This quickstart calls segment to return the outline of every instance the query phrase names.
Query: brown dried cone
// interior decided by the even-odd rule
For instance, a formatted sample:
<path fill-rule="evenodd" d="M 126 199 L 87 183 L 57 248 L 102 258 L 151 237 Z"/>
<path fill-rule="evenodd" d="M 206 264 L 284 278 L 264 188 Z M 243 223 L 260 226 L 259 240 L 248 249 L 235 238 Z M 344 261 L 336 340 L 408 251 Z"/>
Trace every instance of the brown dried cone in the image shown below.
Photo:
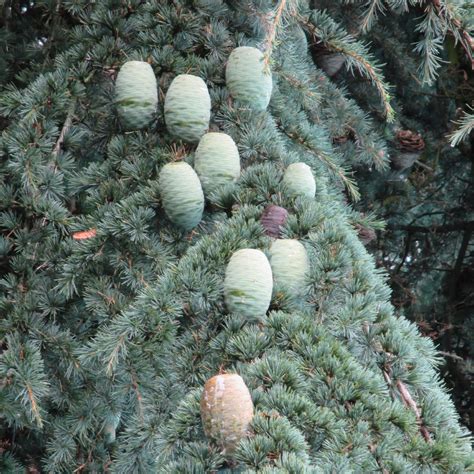
<path fill-rule="evenodd" d="M 358 236 L 364 246 L 366 246 L 371 242 L 376 239 L 376 232 L 371 228 L 366 227 L 359 224 L 355 224 L 355 227 L 358 232 Z"/>
<path fill-rule="evenodd" d="M 265 234 L 271 237 L 279 238 L 281 234 L 281 228 L 285 223 L 288 217 L 288 211 L 284 208 L 275 205 L 271 205 L 266 207 L 261 217 L 261 223 L 265 230 Z"/>
<path fill-rule="evenodd" d="M 420 134 L 407 130 L 400 130 L 396 136 L 395 146 L 397 150 L 391 158 L 392 163 L 394 168 L 398 170 L 403 170 L 412 166 L 419 158 L 425 147 L 425 142 Z"/>
<path fill-rule="evenodd" d="M 200 403 L 202 423 L 206 436 L 214 441 L 222 450 L 223 454 L 230 455 L 234 452 L 241 439 L 247 436 L 249 425 L 254 415 L 254 407 L 250 393 L 243 379 L 238 374 L 223 374 L 212 377 L 206 382 Z"/>

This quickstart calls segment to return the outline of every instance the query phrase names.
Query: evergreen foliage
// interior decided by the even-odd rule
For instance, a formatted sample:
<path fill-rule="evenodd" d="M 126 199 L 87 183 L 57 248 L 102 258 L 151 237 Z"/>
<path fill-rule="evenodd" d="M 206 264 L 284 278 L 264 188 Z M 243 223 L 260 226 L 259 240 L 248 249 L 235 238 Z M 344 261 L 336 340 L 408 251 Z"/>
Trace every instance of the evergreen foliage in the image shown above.
<path fill-rule="evenodd" d="M 458 128 L 453 122 L 469 123 L 469 106 L 466 115 L 462 110 L 474 99 L 474 79 L 471 57 L 462 46 L 447 38 L 442 52 L 443 64 L 436 82 L 432 86 L 422 85 L 415 80 L 419 58 L 410 46 L 418 39 L 413 25 L 419 20 L 419 10 L 395 15 L 382 16 L 370 33 L 372 48 L 379 61 L 385 63 L 384 71 L 388 80 L 394 86 L 392 103 L 396 112 L 396 120 L 388 127 L 382 119 L 378 123 L 388 140 L 391 168 L 381 173 L 358 169 L 358 180 L 363 198 L 359 204 L 361 210 L 372 212 L 386 220 L 386 232 L 380 232 L 369 248 L 374 251 L 379 265 L 386 268 L 390 276 L 390 284 L 393 289 L 392 302 L 417 324 L 422 332 L 436 341 L 446 359 L 443 365 L 443 374 L 452 392 L 464 423 L 472 430 L 474 417 L 472 395 L 474 346 L 472 336 L 473 312 L 472 285 L 473 247 L 472 220 L 473 146 L 472 135 L 467 135 L 453 149 L 451 137 L 460 137 L 464 128 Z M 346 85 L 359 102 L 375 110 L 379 98 L 369 91 L 363 81 L 346 77 L 340 72 L 333 80 Z M 398 166 L 401 158 L 408 156 L 399 143 L 399 135 L 411 135 L 418 150 L 412 149 L 411 161 L 406 168 Z M 461 23 L 472 37 L 473 17 L 464 9 Z M 350 136 L 348 142 L 337 144 L 342 151 L 354 146 Z M 372 226 L 361 222 L 361 230 L 367 233 Z M 425 147 L 418 146 L 419 136 Z"/>
<path fill-rule="evenodd" d="M 8 123 L 0 138 L 1 318 L 0 471 L 17 472 L 33 468 L 47 472 L 304 472 L 465 472 L 473 468 L 470 440 L 436 371 L 440 361 L 431 340 L 421 337 L 415 325 L 394 313 L 385 274 L 378 270 L 356 234 L 357 223 L 374 224 L 371 216 L 362 216 L 345 201 L 361 197 L 352 171 L 364 167 L 381 171 L 388 168 L 388 156 L 381 133 L 346 89 L 328 78 L 301 48 L 304 33 L 312 46 L 320 39 L 344 55 L 347 69 L 370 81 L 378 101 L 375 110 L 389 120 L 392 115 L 387 85 L 366 44 L 346 34 L 340 15 L 349 19 L 355 5 L 338 6 L 338 16 L 301 2 L 195 0 L 87 2 L 76 0 L 60 4 L 75 25 L 68 34 L 68 45 L 24 88 L 6 87 L 0 97 L 0 111 Z M 164 98 L 175 76 L 193 74 L 205 83 L 211 99 L 210 130 L 228 133 L 238 146 L 242 168 L 241 178 L 210 192 L 199 226 L 176 226 L 167 206 L 177 207 L 159 176 L 173 162 L 191 169 L 199 136 L 188 137 L 167 128 Z M 224 280 L 231 256 L 245 248 L 270 256 L 272 242 L 261 223 L 262 214 L 270 204 L 285 208 L 289 213 L 280 237 L 300 240 L 311 262 L 299 295 L 287 287 L 274 293 L 268 311 L 247 316 L 226 305 Z M 199 409 L 204 384 L 210 377 L 223 372 L 239 374 L 249 388 L 255 408 L 250 435 L 242 440 L 230 457 L 205 436 Z M 158 86 L 157 120 L 141 130 L 124 131 L 116 112 L 114 79 L 125 61 L 147 61 L 154 70 Z M 240 45 L 261 48 L 273 77 L 273 90 L 268 110 L 254 110 L 233 100 L 225 83 L 225 65 L 231 51 Z M 288 191 L 284 171 L 298 162 L 308 166 L 315 181 L 315 192 L 296 195 Z M 382 5 L 378 2 L 365 2 L 367 29 Z M 452 17 L 435 9 L 433 15 L 448 28 L 452 26 Z M 425 46 L 425 62 L 437 48 Z M 406 4 L 395 0 L 388 5 L 402 9 Z M 335 138 L 354 136 L 339 145 Z"/>

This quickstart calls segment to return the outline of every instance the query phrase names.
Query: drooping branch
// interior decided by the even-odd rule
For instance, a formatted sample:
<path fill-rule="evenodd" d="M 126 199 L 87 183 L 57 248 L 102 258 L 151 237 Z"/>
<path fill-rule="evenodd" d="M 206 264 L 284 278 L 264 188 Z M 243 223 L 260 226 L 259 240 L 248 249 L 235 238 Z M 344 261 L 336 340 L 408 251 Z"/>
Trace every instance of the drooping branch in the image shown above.
<path fill-rule="evenodd" d="M 450 141 L 451 146 L 456 146 L 468 136 L 474 129 L 474 113 L 465 111 L 463 115 L 459 120 L 455 122 L 456 128 L 448 137 Z"/>
<path fill-rule="evenodd" d="M 430 434 L 428 430 L 424 425 L 421 413 L 416 403 L 413 399 L 409 391 L 405 385 L 401 380 L 397 380 L 396 384 L 395 384 L 405 406 L 411 409 L 415 414 L 420 431 L 420 432 L 427 443 L 432 442 Z M 393 387 L 393 382 L 387 370 L 383 370 L 383 375 L 386 382 L 389 387 Z"/>
<path fill-rule="evenodd" d="M 403 401 L 405 405 L 413 410 L 416 416 L 417 421 L 419 425 L 421 434 L 427 442 L 431 442 L 431 438 L 429 433 L 426 427 L 424 426 L 420 411 L 419 410 L 416 403 L 411 396 L 411 395 L 407 388 L 401 380 L 397 380 L 396 385 L 399 391 Z"/>
<path fill-rule="evenodd" d="M 394 117 L 394 111 L 390 103 L 391 99 L 388 84 L 386 84 L 381 67 L 370 52 L 368 46 L 351 36 L 329 16 L 325 12 L 313 11 L 311 19 L 308 19 L 301 16 L 298 19 L 313 37 L 315 41 L 323 43 L 330 51 L 341 54 L 345 57 L 346 67 L 351 72 L 357 70 L 360 75 L 368 79 L 378 92 L 385 116 L 388 121 L 392 121 Z"/>
<path fill-rule="evenodd" d="M 448 27 L 450 32 L 454 37 L 457 42 L 459 42 L 464 50 L 473 70 L 474 70 L 473 43 L 473 39 L 469 34 L 462 26 L 461 19 L 457 17 L 446 3 L 439 0 L 431 0 L 436 10 L 439 17 L 442 18 Z"/>
<path fill-rule="evenodd" d="M 269 65 L 272 52 L 277 34 L 278 29 L 282 20 L 282 15 L 287 4 L 287 0 L 280 0 L 275 12 L 274 18 L 268 30 L 265 43 L 265 57 L 264 61 L 267 66 Z"/>

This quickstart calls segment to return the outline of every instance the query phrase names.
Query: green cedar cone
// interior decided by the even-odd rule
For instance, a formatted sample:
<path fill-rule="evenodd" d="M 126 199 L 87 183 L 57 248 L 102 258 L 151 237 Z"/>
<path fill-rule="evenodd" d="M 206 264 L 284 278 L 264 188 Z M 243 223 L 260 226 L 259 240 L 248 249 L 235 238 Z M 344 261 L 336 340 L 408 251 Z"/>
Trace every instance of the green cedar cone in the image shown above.
<path fill-rule="evenodd" d="M 283 182 L 290 195 L 295 196 L 305 196 L 311 198 L 315 196 L 316 186 L 313 174 L 311 168 L 304 163 L 298 162 L 300 163 L 294 163 L 288 166 L 283 177 Z"/>
<path fill-rule="evenodd" d="M 226 268 L 224 286 L 225 301 L 229 311 L 251 318 L 264 315 L 268 309 L 271 300 L 273 285 L 271 267 L 265 254 L 259 250 L 253 249 L 242 249 L 233 254 Z"/>
<path fill-rule="evenodd" d="M 118 114 L 123 127 L 127 130 L 134 130 L 141 129 L 149 125 L 155 115 L 157 107 L 158 100 L 156 79 L 152 67 L 148 63 L 141 61 L 127 61 L 121 68 L 117 76 L 115 87 L 116 95 L 116 102 Z"/>
<path fill-rule="evenodd" d="M 305 248 L 298 240 L 292 239 L 284 239 L 274 241 L 270 248 L 270 263 L 272 268 L 273 276 L 276 285 L 282 285 L 293 291 L 298 291 L 303 285 L 307 274 L 309 270 L 309 259 Z"/>
<path fill-rule="evenodd" d="M 220 186 L 230 183 L 238 179 L 240 175 L 240 159 L 238 150 L 236 144 L 230 136 L 224 133 L 207 133 L 202 137 L 196 150 L 194 166 L 196 171 L 200 178 L 206 196 Z"/>
<path fill-rule="evenodd" d="M 184 162 L 173 162 L 165 165 L 162 169 L 159 176 L 159 185 L 161 192 L 163 206 L 170 221 L 185 231 L 190 230 L 199 224 L 202 217 L 204 206 L 204 196 L 199 179 L 192 167 L 188 164 Z"/>
<path fill-rule="evenodd" d="M 251 47 L 238 47 L 232 51 L 227 63 L 226 70 L 226 83 L 230 93 L 234 99 L 238 100 L 241 104 L 249 107 L 257 111 L 262 111 L 266 109 L 270 101 L 272 90 L 272 77 L 270 72 L 266 70 L 263 53 L 258 49 Z"/>
<path fill-rule="evenodd" d="M 164 107 L 165 117 L 165 121 L 169 132 L 177 138 L 181 138 L 184 142 L 196 143 L 208 129 L 210 117 L 211 102 L 208 90 L 204 81 L 199 77 L 193 75 L 181 74 L 176 77 L 172 82 L 166 94 Z"/>

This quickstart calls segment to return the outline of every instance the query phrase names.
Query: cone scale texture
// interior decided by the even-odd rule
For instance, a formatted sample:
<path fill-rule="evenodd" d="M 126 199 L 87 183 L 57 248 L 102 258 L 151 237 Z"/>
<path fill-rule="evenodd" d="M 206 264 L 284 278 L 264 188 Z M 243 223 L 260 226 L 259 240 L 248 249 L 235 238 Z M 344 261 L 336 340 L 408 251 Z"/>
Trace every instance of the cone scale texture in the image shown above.
<path fill-rule="evenodd" d="M 240 159 L 238 150 L 236 144 L 230 136 L 224 133 L 207 133 L 202 137 L 196 150 L 194 166 L 196 171 L 200 178 L 204 192 L 207 195 L 223 185 L 234 182 L 240 175 Z"/>
<path fill-rule="evenodd" d="M 183 230 L 188 231 L 198 225 L 202 217 L 204 206 L 204 196 L 199 178 L 191 166 L 184 162 L 173 162 L 165 165 L 162 169 L 159 176 L 159 185 L 164 209 L 166 214 L 170 220 L 172 222 Z"/>
<path fill-rule="evenodd" d="M 232 97 L 240 102 L 242 105 L 247 106 L 257 111 L 262 111 L 266 109 L 270 101 L 272 90 L 272 77 L 270 72 L 266 68 L 264 62 L 264 54 L 259 50 L 252 47 L 238 47 L 231 52 L 226 68 L 226 84 Z"/>
<path fill-rule="evenodd" d="M 121 68 L 117 76 L 115 87 L 117 112 L 123 127 L 127 130 L 136 130 L 141 129 L 149 125 L 155 115 L 158 101 L 157 86 L 156 79 L 152 67 L 148 63 L 140 61 L 127 61 Z"/>
<path fill-rule="evenodd" d="M 197 143 L 207 130 L 209 126 L 211 102 L 208 90 L 204 81 L 199 77 L 186 74 L 182 74 L 177 76 L 172 82 L 166 94 L 164 108 L 166 126 L 168 130 L 174 137 L 179 138 L 186 142 L 193 143 Z"/>
<path fill-rule="evenodd" d="M 212 440 L 223 449 L 224 454 L 232 454 L 242 438 L 246 436 L 254 411 L 254 407 L 250 393 L 243 379 L 238 374 L 221 374 L 213 377 L 206 382 L 200 403 L 202 420 L 204 431 L 207 437 Z"/>
<path fill-rule="evenodd" d="M 268 309 L 271 300 L 273 285 L 271 267 L 265 254 L 259 250 L 253 249 L 242 249 L 233 254 L 226 268 L 224 286 L 225 301 L 229 311 L 238 314 L 251 318 L 264 315 Z"/>

